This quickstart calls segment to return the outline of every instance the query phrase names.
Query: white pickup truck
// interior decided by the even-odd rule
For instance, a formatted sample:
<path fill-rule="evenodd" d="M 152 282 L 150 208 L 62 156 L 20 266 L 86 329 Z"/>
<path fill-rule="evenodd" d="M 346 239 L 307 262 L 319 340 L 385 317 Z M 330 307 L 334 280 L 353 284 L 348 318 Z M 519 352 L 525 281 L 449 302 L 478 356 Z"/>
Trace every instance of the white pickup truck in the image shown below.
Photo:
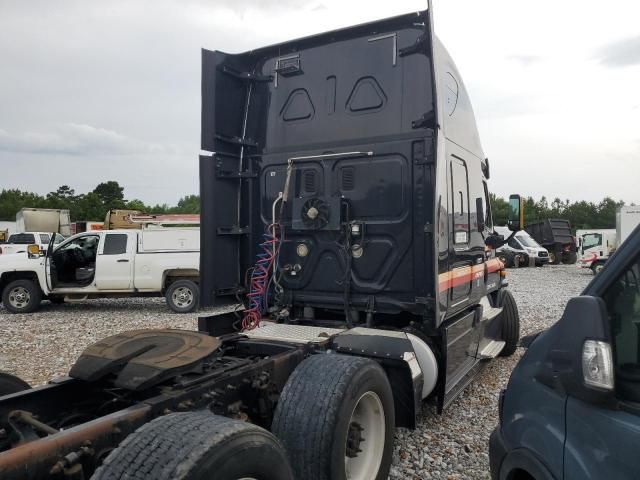
<path fill-rule="evenodd" d="M 34 244 L 38 245 L 42 251 L 46 251 L 53 238 L 53 246 L 60 243 L 64 240 L 63 236 L 57 233 L 39 232 L 25 232 L 23 233 L 15 233 L 9 236 L 6 243 L 0 244 L 0 254 L 26 253 L 28 245 Z"/>
<path fill-rule="evenodd" d="M 200 237 L 198 228 L 151 228 L 139 230 L 118 230 L 85 232 L 73 236 L 54 246 L 55 237 L 51 241 L 46 252 L 33 245 L 22 254 L 0 255 L 0 289 L 2 303 L 7 310 L 14 313 L 28 313 L 36 310 L 44 298 L 58 304 L 67 301 L 80 301 L 88 298 L 134 296 L 157 296 L 164 295 L 171 309 L 180 313 L 192 312 L 198 306 L 199 262 Z"/>

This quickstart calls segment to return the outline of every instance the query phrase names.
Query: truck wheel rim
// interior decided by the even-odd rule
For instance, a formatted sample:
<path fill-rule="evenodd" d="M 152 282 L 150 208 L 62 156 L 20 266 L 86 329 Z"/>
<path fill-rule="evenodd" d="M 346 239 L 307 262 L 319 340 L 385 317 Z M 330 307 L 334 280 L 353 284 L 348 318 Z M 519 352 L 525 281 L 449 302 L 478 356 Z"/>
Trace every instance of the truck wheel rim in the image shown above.
<path fill-rule="evenodd" d="M 605 266 L 600 264 L 596 266 L 594 270 L 596 274 L 600 273 L 603 269 L 604 267 Z"/>
<path fill-rule="evenodd" d="M 184 287 L 179 287 L 173 292 L 172 297 L 174 304 L 178 307 L 182 308 L 190 306 L 193 302 L 193 293 L 190 288 Z"/>
<path fill-rule="evenodd" d="M 386 432 L 384 408 L 380 399 L 376 393 L 370 391 L 363 394 L 356 404 L 350 419 L 345 446 L 345 475 L 348 480 L 368 480 L 376 478 L 380 467 L 385 446 Z"/>
<path fill-rule="evenodd" d="M 26 307 L 30 301 L 30 293 L 25 287 L 19 286 L 14 288 L 10 291 L 8 296 L 10 305 L 15 308 L 18 309 Z"/>

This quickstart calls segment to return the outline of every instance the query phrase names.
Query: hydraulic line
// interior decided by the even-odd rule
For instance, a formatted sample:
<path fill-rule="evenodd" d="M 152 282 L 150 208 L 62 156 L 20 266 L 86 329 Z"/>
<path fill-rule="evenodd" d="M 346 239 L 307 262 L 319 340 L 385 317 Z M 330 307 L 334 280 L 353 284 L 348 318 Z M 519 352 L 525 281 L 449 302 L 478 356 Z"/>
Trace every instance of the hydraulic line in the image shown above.
<path fill-rule="evenodd" d="M 253 329 L 257 327 L 264 313 L 268 310 L 267 291 L 271 282 L 270 279 L 276 274 L 277 266 L 275 261 L 279 252 L 278 229 L 279 225 L 275 223 L 276 218 L 276 206 L 278 202 L 283 200 L 283 193 L 280 193 L 273 203 L 272 208 L 272 223 L 267 227 L 267 232 L 263 234 L 263 240 L 259 246 L 259 251 L 255 265 L 252 270 L 251 275 L 249 289 L 247 296 L 249 304 L 243 315 L 242 326 L 243 331 Z"/>

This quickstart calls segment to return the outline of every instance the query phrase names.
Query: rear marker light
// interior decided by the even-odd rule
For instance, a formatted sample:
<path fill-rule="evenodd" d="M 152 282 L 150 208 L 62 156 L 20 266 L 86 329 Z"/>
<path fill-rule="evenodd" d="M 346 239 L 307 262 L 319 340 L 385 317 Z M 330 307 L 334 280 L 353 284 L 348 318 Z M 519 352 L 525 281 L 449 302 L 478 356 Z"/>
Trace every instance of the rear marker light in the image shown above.
<path fill-rule="evenodd" d="M 610 345 L 606 342 L 593 340 L 588 340 L 584 343 L 582 355 L 582 366 L 584 381 L 586 385 L 609 390 L 612 390 L 614 385 L 613 366 L 612 354 Z"/>

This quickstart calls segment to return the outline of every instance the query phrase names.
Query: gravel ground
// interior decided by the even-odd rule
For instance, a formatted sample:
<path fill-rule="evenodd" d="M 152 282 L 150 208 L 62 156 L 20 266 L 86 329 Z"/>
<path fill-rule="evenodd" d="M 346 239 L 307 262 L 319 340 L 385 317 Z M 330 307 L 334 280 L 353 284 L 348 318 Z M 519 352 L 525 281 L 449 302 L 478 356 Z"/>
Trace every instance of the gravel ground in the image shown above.
<path fill-rule="evenodd" d="M 52 377 L 65 375 L 74 361 L 86 346 L 100 339 L 124 330 L 143 328 L 197 328 L 197 314 L 175 314 L 170 311 L 163 299 L 146 299 L 95 300 L 72 304 L 55 305 L 45 302 L 39 312 L 29 315 L 11 315 L 0 305 L 0 369 L 16 374 L 33 385 L 42 384 Z M 390 479 L 489 479 L 488 466 L 488 437 L 497 422 L 497 399 L 500 390 L 505 387 L 511 371 L 522 354 L 520 349 L 511 357 L 494 360 L 448 409 L 439 417 L 432 408 L 425 408 L 420 417 L 417 430 L 398 429 Z M 559 319 L 569 298 L 580 293 L 592 277 L 591 273 L 572 266 L 546 266 L 542 268 L 526 268 L 510 270 L 508 278 L 520 311 L 522 336 L 548 327 Z"/>

